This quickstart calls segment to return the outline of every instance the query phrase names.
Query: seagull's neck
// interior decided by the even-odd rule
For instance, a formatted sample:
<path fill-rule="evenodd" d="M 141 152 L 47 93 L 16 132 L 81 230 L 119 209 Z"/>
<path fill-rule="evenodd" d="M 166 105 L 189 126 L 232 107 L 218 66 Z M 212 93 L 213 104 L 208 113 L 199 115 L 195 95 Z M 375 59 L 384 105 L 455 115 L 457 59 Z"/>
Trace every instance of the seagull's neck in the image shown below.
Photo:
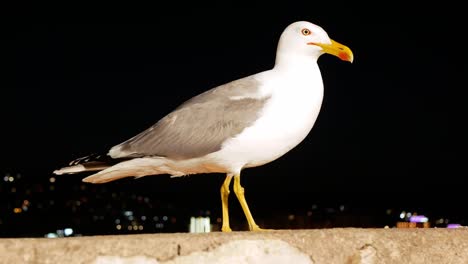
<path fill-rule="evenodd" d="M 276 58 L 274 69 L 284 72 L 288 72 L 302 74 L 308 72 L 309 74 L 314 71 L 319 72 L 319 68 L 317 63 L 317 59 L 309 56 L 300 55 L 291 53 L 284 53 L 278 52 Z"/>

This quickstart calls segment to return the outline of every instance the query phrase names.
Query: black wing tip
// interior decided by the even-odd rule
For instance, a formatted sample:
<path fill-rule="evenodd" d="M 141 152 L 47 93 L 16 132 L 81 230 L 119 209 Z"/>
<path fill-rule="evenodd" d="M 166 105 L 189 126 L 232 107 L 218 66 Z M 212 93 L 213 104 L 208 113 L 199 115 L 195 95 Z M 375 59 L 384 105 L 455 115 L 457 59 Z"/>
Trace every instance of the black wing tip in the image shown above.
<path fill-rule="evenodd" d="M 106 162 L 113 159 L 112 158 L 106 154 L 96 153 L 95 153 L 82 157 L 78 158 L 74 160 L 69 163 L 69 166 L 72 166 L 87 163 L 96 161 L 105 162 Z"/>

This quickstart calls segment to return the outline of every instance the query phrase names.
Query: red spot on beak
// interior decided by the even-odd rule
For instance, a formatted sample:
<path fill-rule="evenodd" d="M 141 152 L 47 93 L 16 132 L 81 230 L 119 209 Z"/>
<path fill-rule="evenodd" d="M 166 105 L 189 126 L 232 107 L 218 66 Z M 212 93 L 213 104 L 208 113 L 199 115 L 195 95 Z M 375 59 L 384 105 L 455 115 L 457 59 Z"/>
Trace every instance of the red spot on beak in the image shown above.
<path fill-rule="evenodd" d="M 338 55 L 339 58 L 346 61 L 350 59 L 348 58 L 350 58 L 348 54 L 344 52 L 340 52 Z"/>

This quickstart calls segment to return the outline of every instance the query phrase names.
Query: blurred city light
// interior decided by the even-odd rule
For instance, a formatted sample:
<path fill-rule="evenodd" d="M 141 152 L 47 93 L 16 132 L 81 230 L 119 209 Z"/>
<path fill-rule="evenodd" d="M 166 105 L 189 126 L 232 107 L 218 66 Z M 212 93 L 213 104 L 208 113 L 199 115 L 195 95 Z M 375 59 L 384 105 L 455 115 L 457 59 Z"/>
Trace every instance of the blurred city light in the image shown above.
<path fill-rule="evenodd" d="M 190 220 L 189 232 L 192 233 L 204 233 L 211 232 L 211 228 L 210 219 L 209 217 L 191 217 Z"/>
<path fill-rule="evenodd" d="M 402 219 L 404 219 L 406 215 L 405 211 L 404 211 L 400 213 L 399 217 Z"/>
<path fill-rule="evenodd" d="M 428 222 L 428 218 L 423 215 L 414 215 L 410 217 L 409 221 L 415 223 L 423 223 Z"/>
<path fill-rule="evenodd" d="M 73 234 L 73 229 L 71 228 L 65 228 L 64 230 L 64 234 L 65 236 L 69 236 Z"/>
<path fill-rule="evenodd" d="M 49 233 L 44 236 L 47 238 L 56 238 L 59 236 L 55 233 Z"/>

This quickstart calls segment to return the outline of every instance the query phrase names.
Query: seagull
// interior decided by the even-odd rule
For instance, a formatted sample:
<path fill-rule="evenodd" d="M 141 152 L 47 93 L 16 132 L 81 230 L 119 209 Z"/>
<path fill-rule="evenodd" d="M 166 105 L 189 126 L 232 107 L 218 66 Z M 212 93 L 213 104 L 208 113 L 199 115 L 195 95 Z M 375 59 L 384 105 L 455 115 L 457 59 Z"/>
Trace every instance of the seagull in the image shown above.
<path fill-rule="evenodd" d="M 317 61 L 322 54 L 330 54 L 348 62 L 353 62 L 353 54 L 350 48 L 331 39 L 322 27 L 306 21 L 298 21 L 287 26 L 280 36 L 277 47 L 274 67 L 270 69 L 213 88 L 186 101 L 149 128 L 120 144 L 114 146 L 104 155 L 94 154 L 74 160 L 67 166 L 53 172 L 58 175 L 92 171 L 97 172 L 84 178 L 83 182 L 94 183 L 104 183 L 127 177 L 139 178 L 146 176 L 168 174 L 172 177 L 205 173 L 221 173 L 227 175 L 220 188 L 222 209 L 222 232 L 230 232 L 228 205 L 231 181 L 233 180 L 233 190 L 247 219 L 250 231 L 259 231 L 264 230 L 257 225 L 249 209 L 240 180 L 241 170 L 267 164 L 279 158 L 303 141 L 313 127 L 321 108 L 324 87 L 320 70 Z"/>

